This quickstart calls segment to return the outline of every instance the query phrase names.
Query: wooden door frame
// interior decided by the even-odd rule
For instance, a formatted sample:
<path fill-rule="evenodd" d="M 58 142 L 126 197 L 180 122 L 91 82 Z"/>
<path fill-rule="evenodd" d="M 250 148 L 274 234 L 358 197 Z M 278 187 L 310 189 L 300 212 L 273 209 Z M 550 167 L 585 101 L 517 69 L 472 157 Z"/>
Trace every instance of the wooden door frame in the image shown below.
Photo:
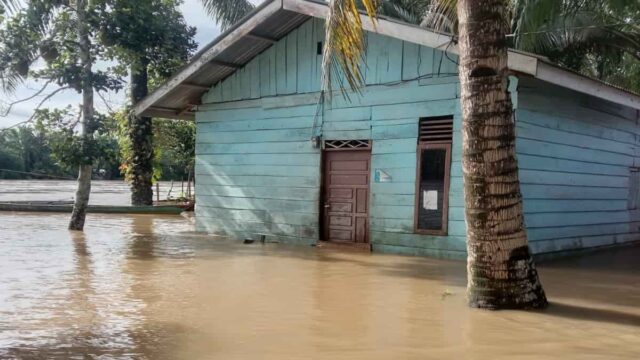
<path fill-rule="evenodd" d="M 319 208 L 320 238 L 318 242 L 320 246 L 326 247 L 353 248 L 362 249 L 368 251 L 372 251 L 371 240 L 370 214 L 372 193 L 371 190 L 371 176 L 372 172 L 371 163 L 373 141 L 369 140 L 371 145 L 367 148 L 355 148 L 333 149 L 321 148 L 320 175 L 320 193 Z M 368 194 L 367 203 L 367 243 L 345 243 L 331 242 L 327 240 L 328 228 L 328 222 L 325 215 L 326 183 L 326 157 L 328 152 L 356 152 L 354 151 L 369 152 Z"/>
<path fill-rule="evenodd" d="M 440 143 L 426 143 L 418 144 L 417 148 L 416 167 L 416 178 L 414 202 L 414 234 L 428 235 L 448 236 L 449 202 L 450 180 L 452 142 L 442 142 Z M 419 229 L 419 222 L 420 186 L 422 155 L 422 151 L 426 149 L 443 149 L 446 151 L 445 160 L 444 178 L 443 201 L 443 213 L 442 220 L 443 224 L 441 230 L 435 230 Z"/>

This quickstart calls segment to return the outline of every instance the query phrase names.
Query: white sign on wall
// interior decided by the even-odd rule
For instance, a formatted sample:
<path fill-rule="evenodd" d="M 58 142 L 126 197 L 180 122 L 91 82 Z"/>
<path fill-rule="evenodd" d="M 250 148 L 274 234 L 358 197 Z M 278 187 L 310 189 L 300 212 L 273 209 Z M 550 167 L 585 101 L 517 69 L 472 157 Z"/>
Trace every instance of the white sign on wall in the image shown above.
<path fill-rule="evenodd" d="M 424 190 L 423 193 L 423 206 L 425 210 L 438 210 L 438 192 L 435 190 Z"/>

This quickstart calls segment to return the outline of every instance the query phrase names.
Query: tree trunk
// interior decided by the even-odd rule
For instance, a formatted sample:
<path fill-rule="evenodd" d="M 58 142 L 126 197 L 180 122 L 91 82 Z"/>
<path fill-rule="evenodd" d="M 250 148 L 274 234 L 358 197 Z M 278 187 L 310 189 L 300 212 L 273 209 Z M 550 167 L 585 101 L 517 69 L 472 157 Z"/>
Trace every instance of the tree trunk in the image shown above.
<path fill-rule="evenodd" d="M 460 68 L 461 94 L 463 118 L 463 168 L 468 259 L 468 299 L 471 307 L 498 309 L 542 308 L 548 304 L 528 246 L 524 224 L 522 203 L 515 150 L 515 127 L 511 100 L 508 92 L 506 35 L 508 30 L 507 15 L 507 0 L 458 0 Z"/>
<path fill-rule="evenodd" d="M 131 113 L 129 119 L 129 126 L 128 133 L 132 148 L 131 171 L 131 201 L 132 205 L 153 205 L 153 191 L 152 187 L 153 169 L 153 144 L 152 119 L 148 117 L 139 117 Z M 131 67 L 131 101 L 134 106 L 148 94 L 148 61 L 145 57 L 138 59 Z"/>
<path fill-rule="evenodd" d="M 79 53 L 82 66 L 82 116 L 80 124 L 80 131 L 79 135 L 84 143 L 92 135 L 92 125 L 94 114 L 94 105 L 92 79 L 92 63 L 88 24 L 86 17 L 86 9 L 87 5 L 86 0 L 78 0 L 76 5 L 77 9 L 78 24 L 77 28 L 78 32 Z M 78 185 L 75 197 L 74 205 L 68 229 L 81 231 L 83 230 L 86 216 L 86 212 L 90 197 L 92 164 L 81 164 L 79 170 Z"/>

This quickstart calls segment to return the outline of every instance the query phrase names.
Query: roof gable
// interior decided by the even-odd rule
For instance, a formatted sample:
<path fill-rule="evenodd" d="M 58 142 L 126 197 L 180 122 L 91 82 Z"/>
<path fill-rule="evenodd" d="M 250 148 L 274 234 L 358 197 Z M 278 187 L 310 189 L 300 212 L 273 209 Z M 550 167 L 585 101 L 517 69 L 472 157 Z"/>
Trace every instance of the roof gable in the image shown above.
<path fill-rule="evenodd" d="M 216 84 L 201 98 L 204 104 L 254 99 L 282 95 L 313 93 L 321 91 L 322 55 L 319 50 L 325 39 L 324 21 L 313 17 L 298 27 L 229 76 Z M 439 50 L 367 31 L 365 38 L 366 48 L 362 70 L 363 80 L 366 85 L 391 85 L 403 82 L 415 81 L 421 85 L 458 82 L 458 73 L 457 56 Z M 333 89 L 338 93 L 340 85 L 347 83 L 340 71 L 333 75 Z"/>
<path fill-rule="evenodd" d="M 134 109 L 137 114 L 141 115 L 171 118 L 194 119 L 194 109 L 199 103 L 201 97 L 214 85 L 245 66 L 258 55 L 272 46 L 296 28 L 312 18 L 324 19 L 328 13 L 327 3 L 310 0 L 268 0 L 241 21 L 221 35 L 201 51 L 185 66 L 166 82 L 139 103 Z M 509 51 L 509 67 L 511 71 L 524 74 L 558 85 L 636 109 L 640 109 L 640 96 L 556 66 L 537 56 L 515 51 Z M 363 25 L 365 30 L 412 43 L 456 54 L 458 49 L 451 41 L 451 37 L 409 24 L 386 18 L 379 18 L 375 27 L 367 15 L 362 15 Z"/>

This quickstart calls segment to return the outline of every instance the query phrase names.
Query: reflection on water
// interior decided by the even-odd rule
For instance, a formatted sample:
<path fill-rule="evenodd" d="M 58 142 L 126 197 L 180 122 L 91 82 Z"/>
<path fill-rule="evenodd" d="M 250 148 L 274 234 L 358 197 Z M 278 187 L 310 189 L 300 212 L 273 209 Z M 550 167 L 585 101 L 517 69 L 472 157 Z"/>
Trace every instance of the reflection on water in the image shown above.
<path fill-rule="evenodd" d="M 493 359 L 505 358 L 610 359 L 637 359 L 640 352 L 640 248 L 620 249 L 597 255 L 542 264 L 540 272 L 552 305 L 546 312 L 488 312 L 467 308 L 464 300 L 465 264 L 420 258 L 368 254 L 276 245 L 243 245 L 219 241 L 192 233 L 192 224 L 182 217 L 117 216 L 89 216 L 85 235 L 66 231 L 67 215 L 0 213 L 0 358 L 237 359 Z"/>

